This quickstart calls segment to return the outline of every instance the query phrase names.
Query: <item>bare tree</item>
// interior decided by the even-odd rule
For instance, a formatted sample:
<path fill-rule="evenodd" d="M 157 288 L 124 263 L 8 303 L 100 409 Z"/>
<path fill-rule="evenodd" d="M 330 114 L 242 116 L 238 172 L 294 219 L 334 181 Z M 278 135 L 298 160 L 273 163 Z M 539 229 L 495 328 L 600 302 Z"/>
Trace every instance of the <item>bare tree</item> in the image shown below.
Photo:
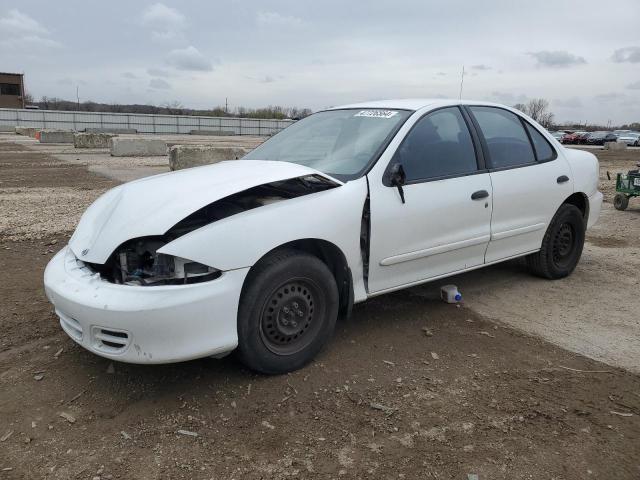
<path fill-rule="evenodd" d="M 174 101 L 168 102 L 163 105 L 163 109 L 164 107 L 166 109 L 168 114 L 173 115 L 182 115 L 184 112 L 184 107 L 179 101 L 175 100 Z"/>
<path fill-rule="evenodd" d="M 541 98 L 536 98 L 531 100 L 526 104 L 521 103 L 514 105 L 514 107 L 526 114 L 546 128 L 552 126 L 554 117 L 553 113 L 549 111 L 550 104 L 548 100 Z"/>
<path fill-rule="evenodd" d="M 518 104 L 513 105 L 513 108 L 518 110 L 526 114 L 527 114 L 527 105 L 522 103 L 518 103 Z"/>

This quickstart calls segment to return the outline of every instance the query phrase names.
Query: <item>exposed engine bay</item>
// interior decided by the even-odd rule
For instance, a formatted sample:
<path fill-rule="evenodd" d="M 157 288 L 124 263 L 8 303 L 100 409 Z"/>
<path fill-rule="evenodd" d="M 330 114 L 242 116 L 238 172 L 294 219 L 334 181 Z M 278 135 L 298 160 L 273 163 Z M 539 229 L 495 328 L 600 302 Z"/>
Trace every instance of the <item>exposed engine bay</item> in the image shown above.
<path fill-rule="evenodd" d="M 163 246 L 178 238 L 204 226 L 242 212 L 281 201 L 337 187 L 338 184 L 327 178 L 317 175 L 310 175 L 257 186 L 216 201 L 194 212 L 170 228 L 164 235 L 137 238 L 126 241 L 113 252 L 105 264 L 84 263 L 90 268 L 99 273 L 103 279 L 116 284 L 147 286 L 188 284 L 204 282 L 218 278 L 222 273 L 215 268 L 183 258 L 157 253 Z"/>

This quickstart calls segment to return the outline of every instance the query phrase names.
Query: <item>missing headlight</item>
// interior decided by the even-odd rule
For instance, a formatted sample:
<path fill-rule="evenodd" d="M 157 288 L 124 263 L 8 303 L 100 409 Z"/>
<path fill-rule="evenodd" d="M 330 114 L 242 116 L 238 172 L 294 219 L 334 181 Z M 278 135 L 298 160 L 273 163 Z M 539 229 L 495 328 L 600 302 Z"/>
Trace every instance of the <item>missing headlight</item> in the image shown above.
<path fill-rule="evenodd" d="M 105 265 L 88 264 L 88 266 L 98 271 L 105 280 L 119 284 L 144 286 L 177 285 L 199 283 L 215 279 L 221 276 L 221 272 L 215 268 L 183 258 L 162 254 L 156 252 L 167 243 L 156 237 L 148 237 L 129 241 L 120 246 Z"/>

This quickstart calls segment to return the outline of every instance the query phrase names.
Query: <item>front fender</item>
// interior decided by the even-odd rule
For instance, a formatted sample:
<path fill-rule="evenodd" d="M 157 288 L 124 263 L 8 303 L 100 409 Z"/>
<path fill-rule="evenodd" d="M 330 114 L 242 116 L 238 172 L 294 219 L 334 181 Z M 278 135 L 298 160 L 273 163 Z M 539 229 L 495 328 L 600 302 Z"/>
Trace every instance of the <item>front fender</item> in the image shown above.
<path fill-rule="evenodd" d="M 187 234 L 164 246 L 157 252 L 189 259 L 225 271 L 251 267 L 268 252 L 284 244 L 301 239 L 321 239 L 336 245 L 344 255 L 353 275 L 354 293 L 356 301 L 367 297 L 363 280 L 363 267 L 360 245 L 361 220 L 364 204 L 368 191 L 365 177 L 332 189 L 282 201 L 243 212 L 212 223 Z"/>

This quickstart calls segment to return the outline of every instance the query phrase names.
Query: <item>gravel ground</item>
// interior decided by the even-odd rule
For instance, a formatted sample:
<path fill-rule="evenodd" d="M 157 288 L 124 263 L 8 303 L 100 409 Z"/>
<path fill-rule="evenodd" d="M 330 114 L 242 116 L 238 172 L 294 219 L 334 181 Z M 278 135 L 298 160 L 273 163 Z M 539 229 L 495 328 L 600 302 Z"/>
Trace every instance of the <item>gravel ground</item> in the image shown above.
<path fill-rule="evenodd" d="M 6 188 L 0 189 L 0 233 L 6 240 L 38 239 L 71 231 L 75 228 L 83 212 L 102 190 L 93 189 L 89 190 L 82 190 L 70 187 L 54 188 L 34 187 L 36 188 Z"/>

